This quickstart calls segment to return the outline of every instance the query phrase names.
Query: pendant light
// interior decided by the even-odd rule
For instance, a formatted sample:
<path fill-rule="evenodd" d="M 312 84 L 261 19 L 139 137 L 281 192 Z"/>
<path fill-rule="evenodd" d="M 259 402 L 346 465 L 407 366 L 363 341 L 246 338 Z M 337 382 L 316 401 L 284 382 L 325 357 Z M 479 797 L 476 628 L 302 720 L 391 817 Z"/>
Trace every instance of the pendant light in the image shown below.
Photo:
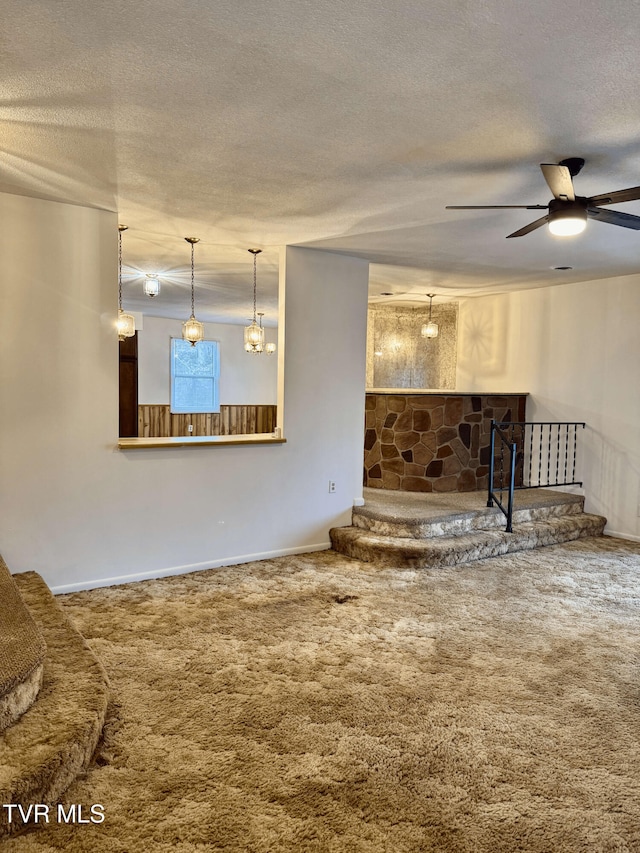
<path fill-rule="evenodd" d="M 421 335 L 425 338 L 436 338 L 439 333 L 439 328 L 437 323 L 433 322 L 432 317 L 432 301 L 435 294 L 425 294 L 430 298 L 429 313 L 429 319 L 428 323 L 423 325 L 421 329 Z"/>
<path fill-rule="evenodd" d="M 257 317 L 258 315 L 259 321 L 259 328 L 262 338 L 262 342 L 257 344 L 256 351 L 260 353 L 264 352 L 264 337 L 265 333 L 262 324 L 262 317 L 264 316 L 264 312 L 258 312 Z"/>
<path fill-rule="evenodd" d="M 400 324 L 400 313 L 398 307 L 395 310 L 395 336 L 392 340 L 390 347 L 393 353 L 399 353 L 402 348 L 402 342 Z"/>
<path fill-rule="evenodd" d="M 116 326 L 118 333 L 119 341 L 123 341 L 127 338 L 135 335 L 135 318 L 131 315 L 124 312 L 122 306 L 122 233 L 129 228 L 125 225 L 118 225 L 119 235 L 118 234 L 119 245 L 118 270 L 119 302 L 118 317 L 116 322 Z"/>
<path fill-rule="evenodd" d="M 185 237 L 184 240 L 191 244 L 191 316 L 183 325 L 182 335 L 184 340 L 189 341 L 193 346 L 204 338 L 204 325 L 200 322 L 196 320 L 194 310 L 194 247 L 195 243 L 199 242 L 199 238 L 193 237 Z"/>
<path fill-rule="evenodd" d="M 157 275 L 148 273 L 146 275 L 143 291 L 146 296 L 153 298 L 159 294 L 160 290 L 160 284 Z"/>
<path fill-rule="evenodd" d="M 264 349 L 259 351 L 263 351 L 267 354 L 271 354 L 275 353 L 276 349 L 276 344 L 272 342 L 267 343 L 263 341 L 264 345 Z M 259 322 L 260 329 L 263 331 L 263 336 L 266 332 L 262 325 L 262 319 L 264 316 L 264 312 L 258 312 Z"/>
<path fill-rule="evenodd" d="M 256 319 L 257 269 L 257 255 L 263 250 L 259 249 L 248 249 L 249 252 L 253 254 L 253 320 L 249 326 L 245 327 L 244 332 L 244 347 L 245 351 L 253 353 L 262 353 L 264 350 L 264 330 L 261 325 L 261 317 L 264 315 L 260 315 L 260 326 Z"/>

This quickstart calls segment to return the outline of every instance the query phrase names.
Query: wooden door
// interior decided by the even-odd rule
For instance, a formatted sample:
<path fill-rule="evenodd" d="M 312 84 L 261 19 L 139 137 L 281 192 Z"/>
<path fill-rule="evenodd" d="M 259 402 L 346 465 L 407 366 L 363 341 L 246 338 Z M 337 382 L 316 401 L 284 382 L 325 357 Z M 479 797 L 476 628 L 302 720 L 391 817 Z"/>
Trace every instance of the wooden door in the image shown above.
<path fill-rule="evenodd" d="M 138 437 L 138 339 L 136 331 L 134 336 L 127 338 L 119 343 L 119 437 Z"/>

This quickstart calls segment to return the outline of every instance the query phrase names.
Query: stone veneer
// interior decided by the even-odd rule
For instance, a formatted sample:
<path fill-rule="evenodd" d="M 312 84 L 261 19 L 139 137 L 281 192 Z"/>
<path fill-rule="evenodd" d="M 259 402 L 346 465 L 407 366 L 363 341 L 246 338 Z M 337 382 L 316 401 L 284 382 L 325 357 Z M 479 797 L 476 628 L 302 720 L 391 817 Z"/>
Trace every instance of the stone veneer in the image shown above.
<path fill-rule="evenodd" d="M 525 421 L 526 394 L 386 393 L 371 392 L 366 395 L 364 472 L 364 486 L 394 490 L 428 492 L 474 491 L 486 489 L 488 484 L 491 421 Z"/>

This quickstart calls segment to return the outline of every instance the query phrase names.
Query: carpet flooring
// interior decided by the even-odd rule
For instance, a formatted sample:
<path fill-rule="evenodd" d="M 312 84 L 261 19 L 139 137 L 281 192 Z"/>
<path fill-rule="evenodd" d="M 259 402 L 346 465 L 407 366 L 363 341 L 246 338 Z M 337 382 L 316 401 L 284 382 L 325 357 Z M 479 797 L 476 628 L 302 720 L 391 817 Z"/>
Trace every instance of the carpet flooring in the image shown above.
<path fill-rule="evenodd" d="M 66 792 L 63 802 L 105 806 L 103 824 L 51 825 L 5 842 L 6 853 L 135 853 L 217 851 L 355 853 L 640 853 L 640 545 L 604 536 L 448 568 L 413 570 L 375 567 L 326 551 L 75 594 L 58 599 L 108 670 L 114 700 L 94 765 Z"/>

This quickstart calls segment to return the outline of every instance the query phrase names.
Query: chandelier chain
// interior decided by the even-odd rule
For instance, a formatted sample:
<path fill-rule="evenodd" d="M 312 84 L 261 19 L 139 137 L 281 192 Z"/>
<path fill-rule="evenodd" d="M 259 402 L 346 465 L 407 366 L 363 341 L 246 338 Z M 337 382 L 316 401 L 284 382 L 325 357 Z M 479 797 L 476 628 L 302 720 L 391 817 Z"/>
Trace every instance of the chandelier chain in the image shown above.
<path fill-rule="evenodd" d="M 118 238 L 119 240 L 119 273 L 118 277 L 119 289 L 119 309 L 122 310 L 122 230 L 119 230 Z"/>
<path fill-rule="evenodd" d="M 194 317 L 195 316 L 194 307 L 194 244 L 192 241 L 191 246 L 191 316 Z"/>
<path fill-rule="evenodd" d="M 430 301 L 429 318 L 429 322 L 433 321 L 432 320 L 432 305 L 433 295 L 430 295 Z"/>
<path fill-rule="evenodd" d="M 254 253 L 253 258 L 253 322 L 256 323 L 256 301 L 257 279 L 257 255 L 258 254 Z"/>
<path fill-rule="evenodd" d="M 128 230 L 128 226 L 120 224 L 118 226 L 118 238 L 119 242 L 118 253 L 118 288 L 119 310 L 122 311 L 122 235 L 124 231 Z"/>

